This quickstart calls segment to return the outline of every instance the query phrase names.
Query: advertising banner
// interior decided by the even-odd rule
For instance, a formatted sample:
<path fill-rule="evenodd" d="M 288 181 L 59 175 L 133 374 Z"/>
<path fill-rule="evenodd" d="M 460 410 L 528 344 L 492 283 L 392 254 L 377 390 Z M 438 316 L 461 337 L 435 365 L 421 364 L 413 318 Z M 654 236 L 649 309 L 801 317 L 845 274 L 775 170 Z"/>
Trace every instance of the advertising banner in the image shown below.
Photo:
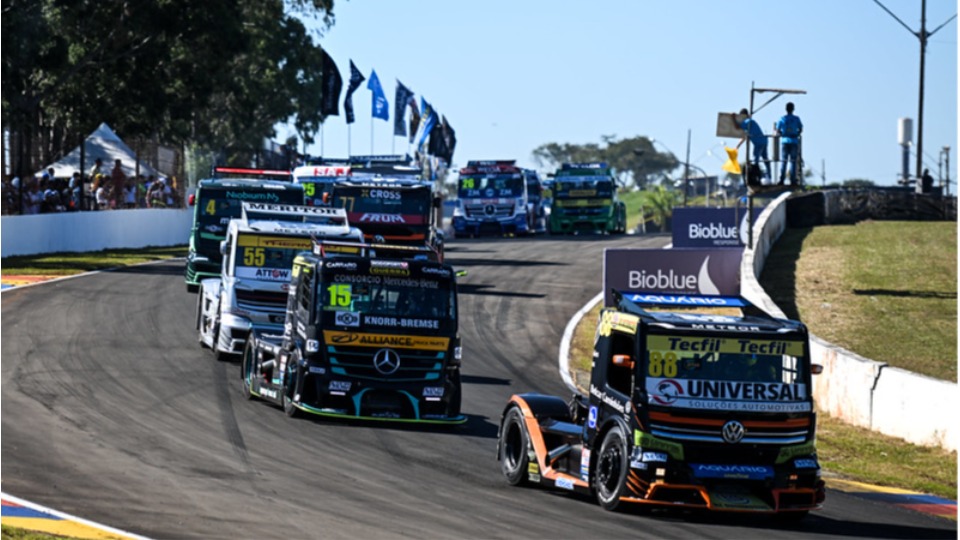
<path fill-rule="evenodd" d="M 678 207 L 673 209 L 673 233 L 672 237 L 673 247 L 682 248 L 742 247 L 747 243 L 749 234 L 747 217 L 748 211 L 746 207 L 709 208 L 705 207 Z M 755 207 L 753 211 L 753 222 L 755 223 L 763 208 Z"/>
<path fill-rule="evenodd" d="M 612 306 L 614 301 L 611 289 L 626 291 L 641 291 L 674 294 L 698 294 L 736 296 L 740 295 L 740 265 L 743 248 L 681 249 L 610 249 L 604 250 L 603 284 L 604 306 Z"/>

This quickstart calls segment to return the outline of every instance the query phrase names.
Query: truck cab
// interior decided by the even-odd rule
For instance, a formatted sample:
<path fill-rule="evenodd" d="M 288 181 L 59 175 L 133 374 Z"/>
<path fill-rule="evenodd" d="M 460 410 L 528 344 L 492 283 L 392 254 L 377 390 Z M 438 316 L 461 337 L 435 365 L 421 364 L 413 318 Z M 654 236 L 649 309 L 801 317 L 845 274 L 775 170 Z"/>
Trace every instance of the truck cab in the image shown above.
<path fill-rule="evenodd" d="M 555 174 L 552 192 L 553 199 L 549 220 L 549 229 L 551 234 L 566 234 L 580 232 L 597 232 L 615 234 L 626 233 L 626 206 L 618 197 L 616 180 L 606 163 L 597 163 L 564 163 Z"/>
<path fill-rule="evenodd" d="M 503 473 L 512 484 L 533 482 L 593 495 L 605 509 L 617 510 L 630 503 L 722 511 L 774 514 L 785 519 L 797 519 L 821 507 L 825 493 L 815 446 L 816 417 L 811 392 L 811 377 L 821 369 L 810 361 L 808 332 L 801 322 L 773 318 L 740 297 L 680 296 L 641 292 L 616 293 L 617 307 L 602 310 L 597 329 L 589 389 L 568 403 L 557 397 L 532 394 L 513 395 L 501 420 L 499 452 Z M 739 314 L 717 314 L 717 308 L 737 310 Z M 689 311 L 689 306 L 712 308 Z"/>
<path fill-rule="evenodd" d="M 351 177 L 351 167 L 346 163 L 319 163 L 314 165 L 304 165 L 296 167 L 293 172 L 293 181 L 303 187 L 304 195 L 303 205 L 311 206 L 329 206 L 334 184 L 339 180 Z"/>
<path fill-rule="evenodd" d="M 455 232 L 459 236 L 506 235 L 522 235 L 532 233 L 534 224 L 529 201 L 527 182 L 528 172 L 516 166 L 516 160 L 491 160 L 489 161 L 469 161 L 466 167 L 461 169 L 458 181 L 458 199 L 453 215 L 452 222 Z"/>
<path fill-rule="evenodd" d="M 359 229 L 349 226 L 345 213 L 340 209 L 321 208 L 298 205 L 279 205 L 244 202 L 241 217 L 230 221 L 220 248 L 222 256 L 220 277 L 201 280 L 197 305 L 196 324 L 199 342 L 212 350 L 218 358 L 242 353 L 247 337 L 252 330 L 275 331 L 282 329 L 293 260 L 298 252 L 311 249 L 313 237 L 360 241 L 363 236 Z M 319 222 L 295 221 L 304 219 L 323 220 Z"/>
<path fill-rule="evenodd" d="M 460 365 L 462 356 L 458 326 L 456 272 L 436 259 L 436 253 L 425 247 L 323 241 L 316 243 L 312 253 L 302 253 L 294 260 L 283 334 L 252 333 L 245 349 L 241 372 L 243 393 L 281 406 L 289 416 L 304 413 L 333 418 L 436 424 L 460 424 L 467 419 L 460 411 L 461 396 Z"/>

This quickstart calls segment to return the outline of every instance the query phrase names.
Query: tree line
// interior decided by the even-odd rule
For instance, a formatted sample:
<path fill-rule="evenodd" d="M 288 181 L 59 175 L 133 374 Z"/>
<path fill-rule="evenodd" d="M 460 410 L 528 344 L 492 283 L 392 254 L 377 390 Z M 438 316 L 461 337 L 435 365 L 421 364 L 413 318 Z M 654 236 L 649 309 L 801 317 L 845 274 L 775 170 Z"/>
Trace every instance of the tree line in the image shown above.
<path fill-rule="evenodd" d="M 15 174 L 28 174 L 68 153 L 103 121 L 127 139 L 142 137 L 180 146 L 194 146 L 220 153 L 228 161 L 251 156 L 266 138 L 273 137 L 275 123 L 291 120 L 301 138 L 310 143 L 324 119 L 321 111 L 323 50 L 303 23 L 304 17 L 320 22 L 321 33 L 334 25 L 333 0 L 46 0 L 2 0 L 2 126 L 18 144 L 11 151 Z"/>

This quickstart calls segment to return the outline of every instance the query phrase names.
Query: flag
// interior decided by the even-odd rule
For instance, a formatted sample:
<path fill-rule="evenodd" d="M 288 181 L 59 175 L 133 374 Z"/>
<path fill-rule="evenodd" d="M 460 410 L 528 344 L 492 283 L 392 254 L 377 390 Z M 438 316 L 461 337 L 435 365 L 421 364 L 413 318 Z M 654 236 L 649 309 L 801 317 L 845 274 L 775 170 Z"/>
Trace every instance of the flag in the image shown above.
<path fill-rule="evenodd" d="M 372 110 L 371 115 L 375 118 L 380 118 L 384 120 L 389 120 L 389 112 L 388 103 L 377 75 L 373 69 L 367 84 L 367 88 L 372 91 L 372 99 L 371 104 Z"/>
<path fill-rule="evenodd" d="M 422 148 L 434 127 L 437 122 L 437 115 L 432 106 L 421 96 L 421 121 L 419 127 L 416 146 L 418 149 Z"/>
<path fill-rule="evenodd" d="M 722 165 L 722 169 L 733 174 L 741 175 L 742 173 L 738 160 L 738 150 L 735 148 L 724 147 L 728 155 L 728 160 Z"/>
<path fill-rule="evenodd" d="M 398 79 L 395 97 L 395 115 L 394 136 L 406 136 L 406 126 L 404 120 L 405 109 L 409 102 L 413 100 L 413 92 L 402 84 Z"/>
<path fill-rule="evenodd" d="M 431 131 L 428 146 L 428 153 L 435 156 L 443 159 L 448 163 L 452 162 L 453 149 L 456 143 L 455 135 L 453 130 L 449 125 L 444 115 L 441 122 L 437 122 Z"/>
<path fill-rule="evenodd" d="M 413 143 L 414 139 L 419 127 L 421 116 L 415 99 L 412 95 L 409 100 L 409 105 L 411 114 L 409 124 L 409 143 Z"/>
<path fill-rule="evenodd" d="M 339 109 L 338 104 L 343 82 L 338 69 L 334 61 L 327 52 L 323 50 L 322 70 L 323 74 L 322 86 L 323 92 L 320 111 L 323 117 L 339 115 Z"/>
<path fill-rule="evenodd" d="M 346 116 L 346 123 L 350 124 L 354 122 L 355 118 L 352 101 L 352 94 L 366 78 L 361 73 L 350 59 L 351 76 L 344 101 L 344 108 Z"/>

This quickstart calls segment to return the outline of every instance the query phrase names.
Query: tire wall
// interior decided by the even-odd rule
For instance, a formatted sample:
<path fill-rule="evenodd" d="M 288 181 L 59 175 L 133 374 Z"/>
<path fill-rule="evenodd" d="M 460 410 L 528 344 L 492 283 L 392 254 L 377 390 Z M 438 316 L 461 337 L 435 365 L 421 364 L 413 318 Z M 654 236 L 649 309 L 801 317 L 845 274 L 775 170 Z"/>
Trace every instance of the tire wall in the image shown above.
<path fill-rule="evenodd" d="M 818 409 L 846 422 L 920 445 L 938 446 L 954 452 L 958 447 L 958 433 L 953 414 L 960 406 L 956 382 L 944 381 L 920 375 L 865 358 L 811 335 L 811 359 L 824 367 L 823 374 L 813 376 L 813 393 Z M 746 249 L 741 263 L 741 294 L 756 305 L 779 317 L 785 316 L 760 286 L 758 279 L 770 250 L 793 219 L 788 218 L 788 194 L 783 194 L 766 206 L 754 226 L 753 249 Z M 886 215 L 880 216 L 866 212 L 874 219 L 903 219 L 900 209 L 890 215 L 884 211 L 898 206 L 889 199 L 913 196 L 895 193 L 891 198 L 854 191 L 837 190 L 799 196 L 804 206 L 815 209 L 814 215 L 824 216 L 820 223 L 797 223 L 802 226 L 841 222 L 859 217 L 867 207 Z M 946 209 L 939 219 L 956 219 L 956 199 L 941 201 L 935 204 L 918 198 L 913 208 L 923 209 L 920 219 L 935 219 L 933 209 Z"/>
<path fill-rule="evenodd" d="M 98 251 L 106 249 L 185 245 L 189 242 L 189 233 L 192 222 L 192 209 L 132 209 L 128 210 L 98 211 L 4 216 L 0 220 L 0 249 L 3 257 L 61 252 L 83 252 Z"/>

